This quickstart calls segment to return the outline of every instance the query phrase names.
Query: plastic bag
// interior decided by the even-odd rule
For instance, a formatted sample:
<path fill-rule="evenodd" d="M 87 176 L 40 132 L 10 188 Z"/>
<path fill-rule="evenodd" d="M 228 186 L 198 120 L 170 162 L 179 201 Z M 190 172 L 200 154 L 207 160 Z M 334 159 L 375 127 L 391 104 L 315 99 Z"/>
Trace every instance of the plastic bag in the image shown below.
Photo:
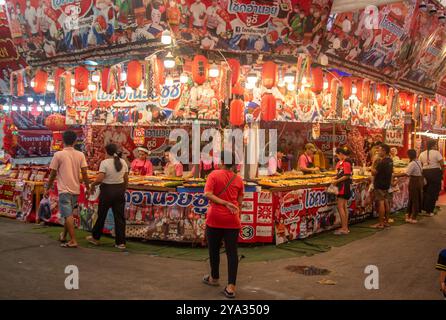
<path fill-rule="evenodd" d="M 327 193 L 334 194 L 334 195 L 338 195 L 339 191 L 338 187 L 332 184 L 333 185 L 330 185 L 327 189 Z"/>
<path fill-rule="evenodd" d="M 48 222 L 51 218 L 51 209 L 50 202 L 49 198 L 45 198 L 45 196 L 40 202 L 38 210 L 38 216 L 41 221 L 43 221 Z"/>

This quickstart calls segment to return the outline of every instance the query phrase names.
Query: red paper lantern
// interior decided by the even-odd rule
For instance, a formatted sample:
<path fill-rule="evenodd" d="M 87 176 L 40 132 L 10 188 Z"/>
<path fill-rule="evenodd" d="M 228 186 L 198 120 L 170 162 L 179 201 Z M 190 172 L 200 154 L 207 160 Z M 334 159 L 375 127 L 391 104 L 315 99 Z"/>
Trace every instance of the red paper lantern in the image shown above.
<path fill-rule="evenodd" d="M 363 86 L 364 80 L 360 78 L 356 78 L 353 82 L 352 84 L 352 88 L 353 88 L 353 84 L 356 88 L 356 95 L 359 100 L 362 101 L 363 95 Z"/>
<path fill-rule="evenodd" d="M 313 81 L 312 91 L 316 93 L 320 93 L 323 90 L 324 76 L 322 68 L 316 67 L 317 68 L 312 68 L 311 72 L 312 74 L 312 83 Z"/>
<path fill-rule="evenodd" d="M 337 92 L 339 84 L 339 82 L 334 76 L 331 81 L 330 89 L 331 97 L 331 109 L 334 110 L 336 109 L 337 97 Z"/>
<path fill-rule="evenodd" d="M 404 111 L 406 108 L 407 94 L 404 92 L 399 92 L 398 95 L 398 104 L 401 110 Z"/>
<path fill-rule="evenodd" d="M 385 85 L 378 85 L 377 88 L 377 92 L 379 92 L 380 96 L 377 100 L 380 105 L 386 105 L 387 99 L 387 86 Z"/>
<path fill-rule="evenodd" d="M 60 114 L 53 114 L 51 115 L 45 119 L 45 125 L 49 130 L 54 131 L 63 131 L 67 130 L 66 120 L 65 116 L 64 116 Z"/>
<path fill-rule="evenodd" d="M 142 77 L 142 64 L 138 61 L 134 60 L 130 62 L 129 63 L 127 69 L 127 82 L 128 86 L 134 89 L 136 89 L 141 85 Z"/>
<path fill-rule="evenodd" d="M 240 64 L 238 60 L 231 58 L 232 59 L 228 59 L 227 61 L 231 70 L 231 83 L 233 87 L 237 82 L 238 82 L 240 73 Z"/>
<path fill-rule="evenodd" d="M 392 105 L 394 94 L 394 90 L 391 86 L 388 91 L 387 108 L 388 112 L 390 113 L 392 109 Z"/>
<path fill-rule="evenodd" d="M 230 117 L 229 122 L 234 126 L 239 126 L 243 124 L 244 122 L 244 102 L 240 99 L 235 99 L 231 101 L 230 108 Z"/>
<path fill-rule="evenodd" d="M 362 100 L 365 104 L 369 102 L 370 100 L 370 80 L 366 79 L 364 79 L 362 83 Z"/>
<path fill-rule="evenodd" d="M 349 99 L 351 95 L 352 91 L 351 93 L 352 85 L 352 81 L 351 77 L 345 77 L 342 79 L 343 93 L 344 99 Z"/>
<path fill-rule="evenodd" d="M 277 74 L 277 66 L 274 62 L 270 61 L 268 61 L 263 64 L 262 71 L 262 84 L 268 89 L 270 89 L 275 86 Z"/>
<path fill-rule="evenodd" d="M 110 72 L 110 68 L 107 67 L 102 70 L 101 77 L 102 90 L 106 93 L 108 94 L 112 93 L 115 89 L 115 84 L 113 80 L 113 77 L 111 77 Z"/>
<path fill-rule="evenodd" d="M 244 90 L 243 86 L 239 83 L 238 83 L 234 85 L 232 89 L 232 94 L 235 95 L 242 95 L 244 94 Z"/>
<path fill-rule="evenodd" d="M 34 88 L 33 87 L 35 93 L 40 94 L 44 94 L 46 91 L 46 86 L 48 78 L 48 74 L 44 71 L 42 70 L 38 70 L 35 75 L 34 80 L 35 85 Z"/>
<path fill-rule="evenodd" d="M 276 116 L 276 101 L 275 97 L 271 94 L 266 94 L 262 96 L 261 105 L 261 120 L 266 121 L 271 121 L 275 120 Z"/>
<path fill-rule="evenodd" d="M 88 88 L 89 80 L 89 71 L 84 67 L 80 66 L 80 67 L 75 68 L 74 76 L 75 80 L 75 84 L 74 87 L 79 91 L 84 91 Z"/>
<path fill-rule="evenodd" d="M 208 60 L 205 56 L 201 55 L 196 55 L 193 60 L 192 63 L 192 77 L 193 81 L 199 85 L 203 84 L 206 80 L 208 71 Z"/>

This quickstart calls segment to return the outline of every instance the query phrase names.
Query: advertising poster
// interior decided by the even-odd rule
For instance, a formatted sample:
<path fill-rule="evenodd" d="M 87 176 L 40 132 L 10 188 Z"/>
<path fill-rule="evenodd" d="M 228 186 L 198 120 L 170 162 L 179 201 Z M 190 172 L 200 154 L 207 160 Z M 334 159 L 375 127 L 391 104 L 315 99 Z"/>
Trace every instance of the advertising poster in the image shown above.
<path fill-rule="evenodd" d="M 95 55 L 103 55 L 114 56 L 131 51 L 137 51 L 152 46 L 160 45 L 161 32 L 168 28 L 166 18 L 166 7 L 163 0 L 136 1 L 96 0 L 69 1 L 64 0 L 11 0 L 7 2 L 12 37 L 19 54 L 23 56 L 30 65 L 47 65 L 60 62 L 66 63 L 88 58 Z"/>
<path fill-rule="evenodd" d="M 317 57 L 320 50 L 320 42 L 325 32 L 325 28 L 332 4 L 332 0 L 308 0 L 304 1 L 292 0 L 222 0 L 218 1 L 206 0 L 178 0 L 169 2 L 167 10 L 168 20 L 178 39 L 205 49 L 238 52 L 272 53 L 280 55 L 293 55 L 303 50 Z"/>
<path fill-rule="evenodd" d="M 143 191 L 129 189 L 126 193 L 126 202 L 125 213 L 127 226 L 126 231 L 126 238 L 140 238 L 154 240 L 162 240 L 183 242 L 202 243 L 205 235 L 205 217 L 209 203 L 203 193 Z M 273 242 L 273 207 L 271 193 L 265 197 L 258 193 L 252 193 L 252 199 L 245 199 L 241 214 L 242 226 L 239 237 L 239 242 Z M 81 229 L 91 230 L 97 218 L 97 201 L 88 201 L 82 194 L 79 203 L 80 221 Z M 114 223 L 111 210 L 109 211 L 104 229 L 105 233 L 114 234 Z M 258 204 L 257 198 L 262 199 L 262 205 Z"/>
<path fill-rule="evenodd" d="M 7 12 L 4 6 L 0 6 L 0 95 L 10 95 L 10 83 L 9 81 L 12 70 L 13 71 L 25 68 L 27 65 L 22 57 L 18 53 L 15 46 L 11 35 L 10 26 L 12 30 L 15 24 L 9 25 L 8 22 Z"/>
<path fill-rule="evenodd" d="M 11 218 L 16 218 L 17 213 L 17 209 L 16 196 L 17 192 L 15 192 L 15 182 L 10 180 L 0 180 L 0 215 L 5 216 Z"/>
<path fill-rule="evenodd" d="M 388 129 L 384 132 L 386 132 L 385 141 L 385 143 L 391 146 L 402 147 L 404 146 L 404 130 L 396 129 Z"/>

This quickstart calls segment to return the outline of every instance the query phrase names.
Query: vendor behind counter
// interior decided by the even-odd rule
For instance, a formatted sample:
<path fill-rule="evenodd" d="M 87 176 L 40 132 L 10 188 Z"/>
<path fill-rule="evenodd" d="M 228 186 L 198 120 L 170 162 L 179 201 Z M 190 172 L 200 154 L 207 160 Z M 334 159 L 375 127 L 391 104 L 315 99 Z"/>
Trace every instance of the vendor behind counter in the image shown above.
<path fill-rule="evenodd" d="M 298 164 L 298 169 L 304 173 L 305 174 L 312 174 L 320 172 L 320 168 L 316 166 L 315 165 L 315 159 L 314 155 L 317 153 L 317 149 L 314 144 L 310 143 L 309 143 L 305 145 L 305 150 L 303 154 L 299 157 Z"/>

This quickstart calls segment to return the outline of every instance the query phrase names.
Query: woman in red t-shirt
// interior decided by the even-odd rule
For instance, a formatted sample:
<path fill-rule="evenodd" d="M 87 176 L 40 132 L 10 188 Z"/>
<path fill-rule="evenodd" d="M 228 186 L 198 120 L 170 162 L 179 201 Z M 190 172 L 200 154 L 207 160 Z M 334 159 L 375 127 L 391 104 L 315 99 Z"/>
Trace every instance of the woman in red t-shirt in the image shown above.
<path fill-rule="evenodd" d="M 347 158 L 350 153 L 349 149 L 346 146 L 336 149 L 336 155 L 339 160 L 336 165 L 336 169 L 337 173 L 336 178 L 333 182 L 333 184 L 338 186 L 339 192 L 337 196 L 337 206 L 341 221 L 341 228 L 337 229 L 335 232 L 336 235 L 342 235 L 350 233 L 348 226 L 348 201 L 352 195 L 351 190 L 351 186 L 352 166 L 350 160 Z"/>
<path fill-rule="evenodd" d="M 204 283 L 215 286 L 218 285 L 219 275 L 220 248 L 223 239 L 225 243 L 225 247 L 228 263 L 228 284 L 223 292 L 228 298 L 234 298 L 238 264 L 238 259 L 237 244 L 239 232 L 241 227 L 240 220 L 240 209 L 243 198 L 244 185 L 241 177 L 236 174 L 235 156 L 231 153 L 225 156 L 226 152 L 221 152 L 221 162 L 224 163 L 226 159 L 231 159 L 231 164 L 222 164 L 220 169 L 212 171 L 207 178 L 204 192 L 210 203 L 207 213 L 206 220 L 206 234 L 209 250 L 211 273 L 203 278 Z"/>

